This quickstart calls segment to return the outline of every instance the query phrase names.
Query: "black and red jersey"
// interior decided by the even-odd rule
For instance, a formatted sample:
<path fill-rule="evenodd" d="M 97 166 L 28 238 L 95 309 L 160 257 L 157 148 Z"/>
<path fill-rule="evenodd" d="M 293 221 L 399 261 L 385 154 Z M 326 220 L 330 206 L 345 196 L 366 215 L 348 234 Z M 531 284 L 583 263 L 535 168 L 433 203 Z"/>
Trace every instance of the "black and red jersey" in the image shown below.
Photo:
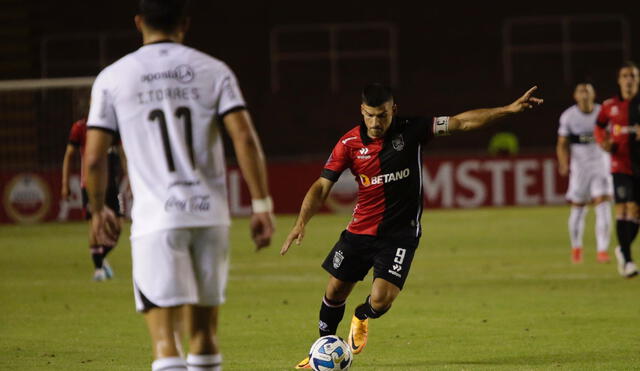
<path fill-rule="evenodd" d="M 84 160 L 84 156 L 87 132 L 87 119 L 84 118 L 77 121 L 73 124 L 69 135 L 68 144 L 80 149 L 81 164 Z M 111 148 L 108 153 L 108 179 L 111 184 L 117 184 L 117 177 L 120 167 L 120 159 L 117 153 Z M 83 164 L 81 167 L 81 186 L 83 189 L 86 185 L 86 182 Z M 120 144 L 120 139 L 118 135 L 114 140 L 114 142 Z"/>
<path fill-rule="evenodd" d="M 635 176 L 640 176 L 640 141 L 634 131 L 630 135 L 630 152 L 632 168 L 632 171 Z M 632 127 L 640 125 L 640 94 L 636 94 L 629 102 L 628 107 L 629 115 L 628 119 L 629 121 L 629 125 Z"/>
<path fill-rule="evenodd" d="M 422 148 L 433 136 L 433 119 L 417 118 L 410 119 L 395 117 L 384 138 L 373 139 L 368 136 L 366 127 L 363 123 L 346 133 L 337 143 L 322 172 L 321 176 L 335 183 L 345 169 L 350 169 L 359 187 L 352 219 L 347 228 L 350 233 L 378 236 L 410 236 L 419 237 L 421 233 L 420 221 L 423 207 L 422 180 Z"/>
<path fill-rule="evenodd" d="M 624 100 L 619 96 L 615 96 L 603 102 L 601 110 L 598 116 L 597 123 L 594 133 L 597 141 L 602 142 L 606 135 L 610 136 L 612 142 L 611 159 L 611 173 L 615 173 L 632 174 L 632 168 L 630 148 L 630 139 L 634 139 L 636 135 L 630 138 L 631 128 L 629 120 L 629 100 Z"/>
<path fill-rule="evenodd" d="M 83 163 L 86 140 L 87 126 L 86 124 L 87 120 L 85 119 L 80 119 L 73 124 L 69 136 L 68 143 L 73 146 L 80 149 L 80 154 L 81 162 Z M 81 166 L 81 187 L 85 188 L 86 182 L 84 170 L 84 166 Z"/>
<path fill-rule="evenodd" d="M 85 147 L 87 127 L 86 122 L 88 121 L 85 119 L 80 119 L 73 124 L 69 136 L 68 143 L 72 145 L 80 148 L 80 153 L 83 157 Z"/>

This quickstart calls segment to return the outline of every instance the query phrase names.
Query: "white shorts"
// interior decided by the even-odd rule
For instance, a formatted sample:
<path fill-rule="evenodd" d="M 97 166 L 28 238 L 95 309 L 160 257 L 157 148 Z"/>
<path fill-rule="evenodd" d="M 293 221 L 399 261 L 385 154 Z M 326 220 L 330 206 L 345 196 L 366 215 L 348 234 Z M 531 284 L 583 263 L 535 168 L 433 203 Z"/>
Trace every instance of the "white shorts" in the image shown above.
<path fill-rule="evenodd" d="M 137 311 L 143 312 L 154 307 L 168 307 L 189 304 L 205 306 L 216 306 L 224 303 L 229 265 L 229 228 L 225 226 L 184 228 L 159 231 L 131 239 L 132 251 L 134 293 Z"/>
<path fill-rule="evenodd" d="M 568 190 L 566 194 L 566 199 L 574 203 L 587 203 L 594 198 L 607 195 L 612 196 L 613 194 L 613 182 L 611 174 L 606 173 L 586 172 L 575 171 L 570 173 L 570 176 Z"/>

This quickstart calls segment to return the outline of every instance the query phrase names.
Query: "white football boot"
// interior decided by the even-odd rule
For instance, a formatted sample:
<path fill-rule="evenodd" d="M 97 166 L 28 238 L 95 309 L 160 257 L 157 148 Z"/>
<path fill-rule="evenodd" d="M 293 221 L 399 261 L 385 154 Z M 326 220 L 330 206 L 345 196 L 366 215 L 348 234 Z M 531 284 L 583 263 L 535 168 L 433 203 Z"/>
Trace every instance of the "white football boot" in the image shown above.
<path fill-rule="evenodd" d="M 113 271 L 113 270 L 110 265 L 106 259 L 104 259 L 103 264 L 103 268 L 105 275 L 106 279 L 112 279 L 114 274 Z"/>
<path fill-rule="evenodd" d="M 97 282 L 101 282 L 107 280 L 107 277 L 105 272 L 104 269 L 101 268 L 94 270 L 93 281 Z"/>
<path fill-rule="evenodd" d="M 615 254 L 617 261 L 618 272 L 622 277 L 629 278 L 635 277 L 639 273 L 637 267 L 634 262 L 626 262 L 619 246 L 615 250 Z"/>

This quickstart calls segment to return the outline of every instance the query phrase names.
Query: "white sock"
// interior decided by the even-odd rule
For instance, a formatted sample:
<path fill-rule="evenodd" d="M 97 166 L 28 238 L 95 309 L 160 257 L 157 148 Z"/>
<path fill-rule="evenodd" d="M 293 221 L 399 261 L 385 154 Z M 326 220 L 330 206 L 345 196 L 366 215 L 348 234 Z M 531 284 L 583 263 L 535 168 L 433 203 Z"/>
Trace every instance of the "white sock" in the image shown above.
<path fill-rule="evenodd" d="M 611 206 L 609 201 L 605 201 L 595 206 L 596 218 L 596 229 L 597 251 L 600 252 L 605 251 L 608 249 L 610 242 L 610 236 L 612 220 L 611 215 Z"/>
<path fill-rule="evenodd" d="M 188 371 L 222 371 L 222 356 L 219 352 L 219 354 L 209 355 L 198 355 L 188 354 L 187 361 Z"/>
<path fill-rule="evenodd" d="M 583 241 L 583 235 L 585 223 L 585 219 L 587 212 L 587 208 L 583 206 L 572 206 L 571 211 L 568 222 L 569 234 L 570 234 L 571 244 L 573 248 L 582 247 Z"/>
<path fill-rule="evenodd" d="M 152 371 L 187 371 L 187 367 L 184 359 L 177 357 L 168 357 L 164 358 L 156 359 L 152 364 Z"/>

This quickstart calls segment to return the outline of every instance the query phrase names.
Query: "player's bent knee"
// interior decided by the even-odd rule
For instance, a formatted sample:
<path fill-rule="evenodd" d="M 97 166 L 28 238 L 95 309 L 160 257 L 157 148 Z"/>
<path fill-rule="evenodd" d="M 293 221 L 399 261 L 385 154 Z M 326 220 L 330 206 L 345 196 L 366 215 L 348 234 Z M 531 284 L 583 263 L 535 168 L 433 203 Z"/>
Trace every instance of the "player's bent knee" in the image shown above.
<path fill-rule="evenodd" d="M 373 309 L 377 312 L 387 312 L 398 295 L 399 292 L 395 290 L 374 290 L 370 298 L 370 303 Z"/>
<path fill-rule="evenodd" d="M 355 283 L 351 282 L 342 281 L 335 278 L 331 277 L 326 289 L 325 294 L 326 298 L 332 301 L 339 302 L 347 301 L 346 300 L 354 287 Z"/>
<path fill-rule="evenodd" d="M 386 310 L 391 307 L 392 304 L 395 299 L 396 296 L 392 295 L 385 295 L 383 296 L 371 297 L 371 305 L 373 309 L 379 312 L 379 311 Z"/>
<path fill-rule="evenodd" d="M 372 308 L 375 314 L 376 315 L 370 315 L 370 318 L 379 318 L 390 310 L 393 301 L 392 300 L 388 302 L 377 302 L 371 299 L 370 302 L 371 310 Z"/>

